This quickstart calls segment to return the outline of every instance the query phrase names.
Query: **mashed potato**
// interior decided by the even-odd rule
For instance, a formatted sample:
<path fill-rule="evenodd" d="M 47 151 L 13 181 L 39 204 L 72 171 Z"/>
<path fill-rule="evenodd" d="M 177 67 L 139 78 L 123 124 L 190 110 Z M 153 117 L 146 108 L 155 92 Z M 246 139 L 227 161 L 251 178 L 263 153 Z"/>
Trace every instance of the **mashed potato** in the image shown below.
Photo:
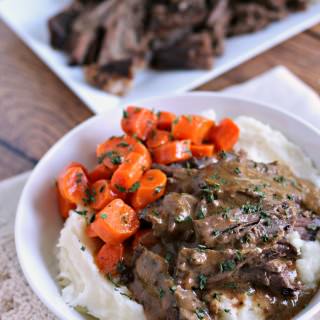
<path fill-rule="evenodd" d="M 92 251 L 93 243 L 84 233 L 85 222 L 82 217 L 73 212 L 66 222 L 61 234 L 58 245 L 59 251 L 58 255 L 60 271 L 59 277 L 63 282 L 64 287 L 62 291 L 63 299 L 70 305 L 74 307 L 79 306 L 83 307 L 92 315 L 102 320 L 119 319 L 136 319 L 143 320 L 145 317 L 142 306 L 125 296 L 128 292 L 126 288 L 117 288 L 100 274 L 94 262 Z M 312 164 L 311 160 L 303 154 L 302 150 L 287 139 L 283 134 L 260 122 L 250 117 L 242 116 L 236 119 L 241 131 L 240 138 L 236 148 L 245 150 L 251 159 L 260 162 L 271 162 L 277 160 L 287 164 L 297 176 L 311 180 L 319 186 L 319 174 Z M 301 279 L 308 287 L 314 287 L 320 279 L 320 242 L 302 241 L 297 232 L 293 232 L 287 239 L 301 252 L 301 256 L 297 263 L 297 271 Z M 259 297 L 246 296 L 243 301 L 243 305 L 240 309 L 238 302 L 223 295 L 215 307 L 218 312 L 218 318 L 222 320 L 261 320 L 265 318 L 262 311 L 263 301 L 257 303 Z M 207 110 L 203 115 L 215 120 L 215 114 L 213 110 Z"/>
<path fill-rule="evenodd" d="M 108 320 L 112 319 L 123 320 L 134 320 L 138 319 L 144 320 L 145 318 L 142 306 L 127 297 L 128 291 L 125 287 L 118 288 L 100 274 L 93 258 L 93 243 L 91 239 L 86 236 L 85 229 L 86 222 L 83 218 L 73 211 L 67 220 L 63 229 L 62 229 L 58 245 L 59 252 L 58 255 L 60 272 L 59 277 L 63 287 L 62 292 L 62 296 L 66 303 L 73 307 L 81 306 L 82 308 L 86 309 L 88 313 L 102 320 Z"/>
<path fill-rule="evenodd" d="M 249 158 L 255 161 L 268 163 L 277 160 L 289 166 L 291 169 L 298 177 L 310 180 L 319 186 L 320 184 L 319 172 L 314 167 L 310 159 L 303 152 L 300 147 L 299 147 L 290 141 L 280 132 L 271 128 L 271 127 L 253 118 L 241 116 L 236 119 L 236 122 L 240 128 L 240 139 L 236 146 L 236 149 L 242 149 L 246 151 Z"/>

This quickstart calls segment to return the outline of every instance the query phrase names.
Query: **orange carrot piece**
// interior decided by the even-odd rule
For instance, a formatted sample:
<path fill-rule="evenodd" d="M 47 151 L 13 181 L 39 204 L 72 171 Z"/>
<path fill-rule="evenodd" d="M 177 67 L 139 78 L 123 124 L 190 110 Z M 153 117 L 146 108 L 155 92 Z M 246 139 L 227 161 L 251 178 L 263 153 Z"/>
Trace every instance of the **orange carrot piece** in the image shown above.
<path fill-rule="evenodd" d="M 131 199 L 131 204 L 135 210 L 140 209 L 145 207 L 150 203 L 162 197 L 163 193 L 164 194 L 167 181 L 167 177 L 161 170 L 155 169 L 151 169 L 144 173 L 140 181 L 140 185 L 137 191 L 133 195 Z"/>
<path fill-rule="evenodd" d="M 181 116 L 177 118 L 173 123 L 172 130 L 173 137 L 178 140 L 186 139 L 190 139 L 193 144 L 201 144 L 211 128 L 215 123 L 211 120 L 201 116 L 193 115 L 195 116 Z"/>
<path fill-rule="evenodd" d="M 158 117 L 157 124 L 157 128 L 163 130 L 169 130 L 170 132 L 172 125 L 173 121 L 176 119 L 176 115 L 170 112 L 164 111 L 159 111 L 157 114 L 157 119 Z"/>
<path fill-rule="evenodd" d="M 149 152 L 145 146 L 141 142 L 134 138 L 126 135 L 119 137 L 113 137 L 109 139 L 101 144 L 99 144 L 96 150 L 96 153 L 99 163 L 102 163 L 113 172 L 117 169 L 127 155 L 131 152 L 135 152 L 139 153 L 144 156 L 144 165 L 147 170 L 151 165 L 151 157 Z"/>
<path fill-rule="evenodd" d="M 91 224 L 94 231 L 101 239 L 107 243 L 112 244 L 120 243 L 134 234 L 138 230 L 139 226 L 139 219 L 137 213 L 121 199 L 116 199 L 111 202 L 103 209 L 96 215 L 95 221 Z"/>
<path fill-rule="evenodd" d="M 131 152 L 125 159 L 119 167 L 114 173 L 111 179 L 111 185 L 112 189 L 116 192 L 134 192 L 138 184 L 138 182 L 142 176 L 144 171 L 143 158 L 141 154 L 135 152 Z"/>
<path fill-rule="evenodd" d="M 209 135 L 209 139 L 215 146 L 218 151 L 224 150 L 225 151 L 230 151 L 236 143 L 238 140 L 240 134 L 240 130 L 238 126 L 234 123 L 234 121 L 228 118 L 226 118 L 219 123 L 219 125 L 213 128 Z"/>
<path fill-rule="evenodd" d="M 89 174 L 89 179 L 91 183 L 93 183 L 99 180 L 104 179 L 109 179 L 112 175 L 112 171 L 107 167 L 103 164 L 98 164 Z"/>
<path fill-rule="evenodd" d="M 205 157 L 209 157 L 213 156 L 214 149 L 214 145 L 202 144 L 204 145 L 191 145 L 191 151 L 193 156 L 199 158 Z"/>
<path fill-rule="evenodd" d="M 180 141 L 175 141 L 169 142 L 153 150 L 153 158 L 156 163 L 165 164 L 186 160 L 192 157 L 192 154 L 190 149 L 191 145 L 191 141 L 189 140 L 184 140 Z"/>
<path fill-rule="evenodd" d="M 84 203 L 87 196 L 88 185 L 89 183 L 86 173 L 82 167 L 78 166 L 69 166 L 59 175 L 58 180 L 58 187 L 62 197 L 66 199 L 75 204 Z"/>
<path fill-rule="evenodd" d="M 123 259 L 124 253 L 124 247 L 121 243 L 115 244 L 109 244 L 107 243 L 103 245 L 99 251 L 96 256 L 96 263 L 100 271 L 104 274 L 108 274 L 112 275 L 117 274 L 117 267 L 119 262 Z"/>
<path fill-rule="evenodd" d="M 170 141 L 170 134 L 168 131 L 160 130 L 152 130 L 148 138 L 146 143 L 149 149 L 155 148 Z"/>
<path fill-rule="evenodd" d="M 94 230 L 93 231 L 92 224 L 89 224 L 86 228 L 86 233 L 88 237 L 93 238 L 98 237 L 98 236 Z"/>
<path fill-rule="evenodd" d="M 121 124 L 123 131 L 129 135 L 134 135 L 138 138 L 142 140 L 146 140 L 151 130 L 155 129 L 157 124 L 157 118 L 155 114 L 150 110 L 133 106 L 129 106 L 124 112 Z"/>
<path fill-rule="evenodd" d="M 91 204 L 91 207 L 96 210 L 100 210 L 106 206 L 110 202 L 118 197 L 117 194 L 112 191 L 110 187 L 110 183 L 106 180 L 98 180 L 93 184 L 91 188 L 91 192 L 94 196 L 94 200 Z"/>
<path fill-rule="evenodd" d="M 134 238 L 132 244 L 132 248 L 135 249 L 140 245 L 138 244 L 144 245 L 142 246 L 150 247 L 158 243 L 157 239 L 153 234 L 153 230 L 151 229 L 142 229 L 144 230 L 139 230 L 135 233 Z"/>
<path fill-rule="evenodd" d="M 69 217 L 69 213 L 71 209 L 72 210 L 76 208 L 76 205 L 63 197 L 60 192 L 57 186 L 57 195 L 59 211 L 63 219 L 67 219 Z"/>

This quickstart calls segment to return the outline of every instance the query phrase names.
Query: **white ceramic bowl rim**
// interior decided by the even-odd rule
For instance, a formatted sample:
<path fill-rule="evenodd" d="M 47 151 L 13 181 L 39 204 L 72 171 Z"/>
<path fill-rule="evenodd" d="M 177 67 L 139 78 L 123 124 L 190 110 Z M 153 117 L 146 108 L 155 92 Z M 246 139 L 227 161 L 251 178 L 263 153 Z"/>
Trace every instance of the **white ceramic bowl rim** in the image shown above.
<path fill-rule="evenodd" d="M 18 206 L 15 224 L 15 238 L 17 255 L 23 272 L 31 288 L 45 305 L 55 314 L 61 319 L 65 319 L 64 312 L 56 308 L 55 301 L 50 299 L 50 296 L 41 291 L 37 281 L 34 278 L 33 271 L 28 267 L 28 263 L 23 252 L 25 244 L 23 235 L 21 237 L 21 224 L 23 221 L 24 203 L 29 200 L 26 197 L 26 192 L 34 179 L 36 179 L 39 168 L 53 155 L 66 138 L 75 135 L 81 130 L 88 126 L 98 118 L 105 116 L 103 115 L 99 115 L 93 116 L 74 128 L 52 146 L 35 167 L 23 190 Z M 149 101 L 158 101 L 160 104 L 162 100 L 171 99 L 183 99 L 191 97 L 216 97 L 222 99 L 227 99 L 235 103 L 234 104 L 247 102 L 249 104 L 255 104 L 257 107 L 267 109 L 283 115 L 294 120 L 315 133 L 320 138 L 320 131 L 302 119 L 285 111 L 269 105 L 250 99 L 241 99 L 230 95 L 208 92 L 191 92 L 193 93 L 188 93 L 156 97 L 137 101 L 132 105 L 142 105 L 148 107 Z M 299 320 L 309 319 L 320 311 L 320 303 L 319 303 L 307 311 Z M 194 113 L 196 113 L 197 109 L 194 109 Z M 206 108 L 209 109 L 210 105 Z"/>

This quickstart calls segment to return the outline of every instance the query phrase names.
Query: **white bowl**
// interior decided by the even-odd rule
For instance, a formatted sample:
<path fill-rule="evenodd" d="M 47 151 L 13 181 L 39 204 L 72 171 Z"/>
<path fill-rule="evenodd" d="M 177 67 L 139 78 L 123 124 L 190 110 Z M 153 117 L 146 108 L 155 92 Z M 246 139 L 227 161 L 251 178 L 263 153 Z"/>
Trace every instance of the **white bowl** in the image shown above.
<path fill-rule="evenodd" d="M 120 134 L 120 119 L 122 115 L 121 108 L 110 111 L 103 115 L 93 117 L 72 130 L 52 147 L 42 159 L 34 170 L 24 189 L 19 203 L 15 225 L 15 235 L 17 254 L 23 271 L 32 289 L 50 310 L 61 319 L 68 320 L 85 319 L 85 317 L 65 304 L 60 295 L 60 289 L 56 279 L 57 274 L 56 245 L 60 230 L 63 224 L 58 212 L 55 194 L 55 179 L 64 166 L 72 161 L 79 161 L 88 166 L 93 166 L 95 162 L 95 146 L 110 136 Z M 192 93 L 145 100 L 138 103 L 139 105 L 158 110 L 167 110 L 179 114 L 195 114 L 210 108 L 214 109 L 219 119 L 226 117 L 236 117 L 240 115 L 251 116 L 281 131 L 292 141 L 299 145 L 314 162 L 316 166 L 320 168 L 320 150 L 317 145 L 320 138 L 320 132 L 308 124 L 284 112 L 271 107 L 254 102 L 227 97 L 217 94 L 203 93 Z M 320 311 L 320 292 L 318 292 L 311 302 L 295 319 L 307 320 Z"/>

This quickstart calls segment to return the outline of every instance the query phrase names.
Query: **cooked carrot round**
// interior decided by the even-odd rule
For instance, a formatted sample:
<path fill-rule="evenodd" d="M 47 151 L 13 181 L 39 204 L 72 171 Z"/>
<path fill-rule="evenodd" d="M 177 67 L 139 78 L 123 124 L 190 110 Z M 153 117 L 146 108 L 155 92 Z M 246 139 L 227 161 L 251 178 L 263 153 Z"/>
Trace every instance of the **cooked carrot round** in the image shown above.
<path fill-rule="evenodd" d="M 175 119 L 176 119 L 176 115 L 170 112 L 164 111 L 159 111 L 157 114 L 157 128 L 163 130 L 171 130 L 172 124 Z"/>
<path fill-rule="evenodd" d="M 122 244 L 121 243 L 115 244 L 109 244 L 107 243 L 103 245 L 99 251 L 96 256 L 96 263 L 100 271 L 104 274 L 108 274 L 113 275 L 117 273 L 117 266 L 119 262 L 123 259 L 124 252 L 124 248 Z"/>
<path fill-rule="evenodd" d="M 130 135 L 134 135 L 138 138 L 142 140 L 146 140 L 149 134 L 152 130 L 156 128 L 157 122 L 157 118 L 155 114 L 150 110 L 132 106 L 126 108 L 123 114 L 123 118 L 122 119 L 121 124 L 123 131 Z"/>
<path fill-rule="evenodd" d="M 236 143 L 237 142 L 239 137 L 240 131 L 239 127 L 235 124 L 233 120 L 226 118 L 219 123 L 219 125 L 213 128 L 212 129 L 209 134 L 209 139 L 215 146 L 218 151 L 224 150 L 225 151 L 230 151 Z"/>
<path fill-rule="evenodd" d="M 112 171 L 107 167 L 103 164 L 99 164 L 90 172 L 89 173 L 89 179 L 91 183 L 93 183 L 99 180 L 104 179 L 108 179 L 111 177 L 112 173 Z"/>
<path fill-rule="evenodd" d="M 205 157 L 210 157 L 213 155 L 214 149 L 214 145 L 206 145 L 202 144 L 204 145 L 191 145 L 191 151 L 193 156 L 198 158 Z"/>
<path fill-rule="evenodd" d="M 86 174 L 83 168 L 79 166 L 71 166 L 64 170 L 60 175 L 58 179 L 58 187 L 61 194 L 64 198 L 75 204 L 84 203 L 87 197 L 88 185 L 88 179 Z"/>
<path fill-rule="evenodd" d="M 131 205 L 136 209 L 141 209 L 145 207 L 150 203 L 160 198 L 164 194 L 167 181 L 167 176 L 160 170 L 156 169 L 152 169 L 145 172 L 140 182 L 140 185 L 137 191 L 133 195 L 131 199 Z"/>
<path fill-rule="evenodd" d="M 152 149 L 164 144 L 170 141 L 170 137 L 171 137 L 170 133 L 168 131 L 160 130 L 152 130 L 151 133 L 150 133 L 146 143 L 148 147 L 148 148 Z"/>
<path fill-rule="evenodd" d="M 135 152 L 131 152 L 125 159 L 119 167 L 114 173 L 111 179 L 111 185 L 112 189 L 116 192 L 124 192 L 122 193 L 130 192 L 134 192 L 137 187 L 138 183 L 144 172 L 143 157 L 141 154 Z"/>
<path fill-rule="evenodd" d="M 156 163 L 164 164 L 168 164 L 181 161 L 186 160 L 192 157 L 192 154 L 190 149 L 191 145 L 191 144 L 190 140 L 183 140 L 181 141 L 175 141 L 169 142 L 154 149 L 153 152 L 153 158 Z"/>
<path fill-rule="evenodd" d="M 93 231 L 92 224 L 89 224 L 86 228 L 86 235 L 91 238 L 93 238 L 98 237 L 98 236 L 94 230 Z"/>
<path fill-rule="evenodd" d="M 139 226 L 139 219 L 137 213 L 121 199 L 116 199 L 111 202 L 103 209 L 96 215 L 96 219 L 92 224 L 92 228 L 101 239 L 107 243 L 112 244 L 120 243 L 134 234 L 138 230 Z"/>
<path fill-rule="evenodd" d="M 91 192 L 95 200 L 91 203 L 91 207 L 96 210 L 100 210 L 113 200 L 117 198 L 117 194 L 112 191 L 110 187 L 110 183 L 106 180 L 98 180 L 93 184 L 91 188 Z"/>
<path fill-rule="evenodd" d="M 200 116 L 192 115 L 194 116 L 181 116 L 177 118 L 173 123 L 172 129 L 172 133 L 174 138 L 179 140 L 184 139 L 190 139 L 193 144 L 201 144 L 211 128 L 214 124 L 213 121 L 204 117 Z"/>
<path fill-rule="evenodd" d="M 69 217 L 69 213 L 71 209 L 72 210 L 76 208 L 76 204 L 73 203 L 68 200 L 62 196 L 57 186 L 57 195 L 59 211 L 63 219 L 67 219 Z"/>
<path fill-rule="evenodd" d="M 141 142 L 134 138 L 126 135 L 119 137 L 113 137 L 109 139 L 103 143 L 98 145 L 96 152 L 97 157 L 99 163 L 102 163 L 113 172 L 114 172 L 123 161 L 126 156 L 131 152 L 136 152 L 141 154 L 144 158 L 144 166 L 148 169 L 151 165 L 151 157 L 149 152 L 145 146 Z"/>

